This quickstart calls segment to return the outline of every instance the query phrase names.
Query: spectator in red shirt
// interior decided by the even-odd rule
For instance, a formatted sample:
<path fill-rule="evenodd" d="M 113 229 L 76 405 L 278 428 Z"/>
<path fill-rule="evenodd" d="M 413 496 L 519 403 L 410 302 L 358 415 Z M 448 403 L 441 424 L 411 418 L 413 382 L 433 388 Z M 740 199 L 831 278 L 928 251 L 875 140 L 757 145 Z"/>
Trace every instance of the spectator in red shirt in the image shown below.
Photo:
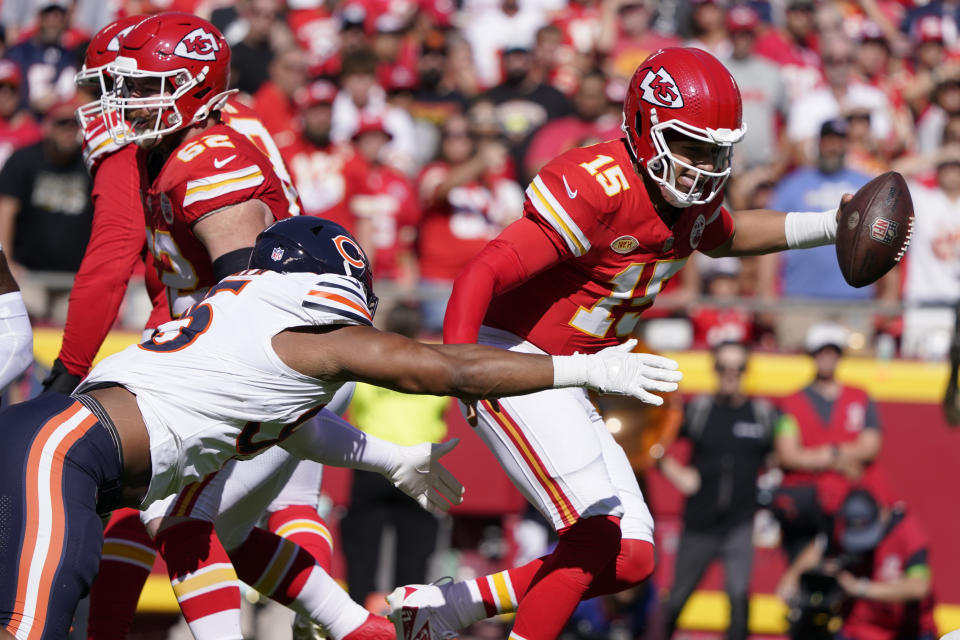
<path fill-rule="evenodd" d="M 269 66 L 269 80 L 263 83 L 254 95 L 253 108 L 280 148 L 291 145 L 296 136 L 293 126 L 297 112 L 295 97 L 298 91 L 307 84 L 307 64 L 305 55 L 300 48 L 293 46 L 276 54 Z"/>
<path fill-rule="evenodd" d="M 4 164 L 9 156 L 16 150 L 34 143 L 40 140 L 42 136 L 42 130 L 28 110 L 20 108 L 20 91 L 21 77 L 18 67 L 13 62 L 0 58 L 0 168 Z"/>
<path fill-rule="evenodd" d="M 595 69 L 583 77 L 572 100 L 573 115 L 551 120 L 534 134 L 525 157 L 525 169 L 527 175 L 535 175 L 546 162 L 569 149 L 620 137 L 620 118 L 609 110 L 606 94 L 607 79 L 601 71 Z"/>
<path fill-rule="evenodd" d="M 454 280 L 465 264 L 522 211 L 522 194 L 516 182 L 503 176 L 508 162 L 508 151 L 502 143 L 488 139 L 479 149 L 465 116 L 455 115 L 443 125 L 440 159 L 426 166 L 418 179 L 418 190 L 423 209 L 423 219 L 420 225 L 417 246 L 421 275 L 421 287 L 427 298 L 424 305 L 425 328 L 429 331 L 440 332 L 447 301 Z"/>
<path fill-rule="evenodd" d="M 837 494 L 858 482 L 882 492 L 883 483 L 874 462 L 881 449 L 883 440 L 876 406 L 864 390 L 842 384 L 836 378 L 836 372 L 848 339 L 848 331 L 837 323 L 823 322 L 811 326 L 807 333 L 805 346 L 815 365 L 815 378 L 808 386 L 781 401 L 780 409 L 791 418 L 779 424 L 775 436 L 775 450 L 784 473 L 783 482 L 774 499 L 774 511 L 781 523 L 784 550 L 792 561 L 823 528 L 831 508 L 824 500 L 824 495 Z"/>
<path fill-rule="evenodd" d="M 791 100 L 801 97 L 818 85 L 821 79 L 820 64 L 820 56 L 816 53 L 817 47 L 814 17 L 815 7 L 813 0 L 791 0 L 786 7 L 784 29 L 769 29 L 758 37 L 755 49 L 757 54 L 773 60 L 781 69 L 788 94 Z"/>
<path fill-rule="evenodd" d="M 820 572 L 833 576 L 847 597 L 841 612 L 844 622 L 837 640 L 933 640 L 938 636 L 933 614 L 934 604 L 927 537 L 917 519 L 901 506 L 887 508 L 868 490 L 857 488 L 849 492 L 838 511 L 832 534 L 811 542 L 787 571 L 781 580 L 778 592 L 788 602 L 796 597 L 801 575 L 806 571 L 819 568 Z"/>
<path fill-rule="evenodd" d="M 650 0 L 614 0 L 603 3 L 603 18 L 601 35 L 596 44 L 598 52 L 606 56 L 607 62 L 605 69 L 609 76 L 622 81 L 624 88 L 635 70 L 644 59 L 659 49 L 681 45 L 681 40 L 675 36 L 662 34 L 652 30 L 651 25 L 656 4 Z"/>
<path fill-rule="evenodd" d="M 363 176 L 368 168 L 366 163 L 348 144 L 336 144 L 331 141 L 332 103 L 337 94 L 336 86 L 324 80 L 318 80 L 310 85 L 302 95 L 299 103 L 297 120 L 300 124 L 300 130 L 293 143 L 281 148 L 306 214 L 330 219 L 355 233 L 355 221 L 348 207 L 348 194 L 359 192 Z"/>
<path fill-rule="evenodd" d="M 412 182 L 402 173 L 383 162 L 383 150 L 390 138 L 381 118 L 374 116 L 361 117 L 353 142 L 356 152 L 366 163 L 367 169 L 362 175 L 359 186 L 361 192 L 350 196 L 349 208 L 356 220 L 357 238 L 361 246 L 365 247 L 378 285 L 388 281 L 405 291 L 413 290 L 418 272 L 412 247 L 420 217 L 420 207 Z"/>

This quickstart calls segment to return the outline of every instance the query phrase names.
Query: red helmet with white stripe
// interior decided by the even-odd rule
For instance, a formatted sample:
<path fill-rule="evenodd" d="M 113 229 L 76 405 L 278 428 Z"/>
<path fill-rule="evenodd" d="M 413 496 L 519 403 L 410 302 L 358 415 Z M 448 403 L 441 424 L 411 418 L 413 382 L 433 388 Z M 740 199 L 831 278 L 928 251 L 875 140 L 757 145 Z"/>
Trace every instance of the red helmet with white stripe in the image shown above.
<path fill-rule="evenodd" d="M 212 112 L 221 108 L 232 91 L 227 91 L 230 63 L 230 49 L 222 34 L 209 22 L 187 13 L 164 13 L 145 19 L 124 36 L 116 58 L 106 69 L 115 79 L 115 89 L 103 98 L 104 109 L 109 112 L 114 138 L 117 142 L 128 142 L 159 138 L 205 119 Z M 122 124 L 128 120 L 133 132 Z"/>
<path fill-rule="evenodd" d="M 741 140 L 747 128 L 742 121 L 742 104 L 739 90 L 733 77 L 720 61 L 705 51 L 694 48 L 667 48 L 652 54 L 641 64 L 632 77 L 624 104 L 623 128 L 630 148 L 637 161 L 657 184 L 664 188 L 671 204 L 683 207 L 710 202 L 721 190 L 729 175 L 733 144 Z M 715 145 L 710 171 L 682 161 L 673 155 L 664 137 L 666 132 Z M 677 173 L 684 170 L 694 172 L 693 184 L 681 190 L 676 183 Z"/>

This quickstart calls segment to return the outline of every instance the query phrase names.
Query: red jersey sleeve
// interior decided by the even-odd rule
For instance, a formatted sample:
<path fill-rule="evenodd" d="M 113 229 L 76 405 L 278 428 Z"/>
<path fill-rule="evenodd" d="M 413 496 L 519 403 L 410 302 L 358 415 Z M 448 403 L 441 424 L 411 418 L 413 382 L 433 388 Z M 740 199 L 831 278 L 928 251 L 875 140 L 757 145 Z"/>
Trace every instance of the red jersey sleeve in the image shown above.
<path fill-rule="evenodd" d="M 712 215 L 708 217 L 701 242 L 698 248 L 703 252 L 708 252 L 718 248 L 724 244 L 732 237 L 735 228 L 733 218 L 730 212 L 724 207 L 720 206 Z"/>
<path fill-rule="evenodd" d="M 608 196 L 595 176 L 597 170 L 592 170 L 589 162 L 578 163 L 580 150 L 574 150 L 560 156 L 549 163 L 533 178 L 525 193 L 524 215 L 535 220 L 546 228 L 565 257 L 579 257 L 587 253 L 591 247 L 590 237 L 607 213 L 616 209 L 620 199 Z"/>
<path fill-rule="evenodd" d="M 94 210 L 90 240 L 70 294 L 68 311 L 59 358 L 72 375 L 85 375 L 116 318 L 131 275 L 145 247 L 144 218 L 139 189 L 139 177 L 136 167 L 134 146 L 130 145 L 100 159 L 92 191 Z"/>

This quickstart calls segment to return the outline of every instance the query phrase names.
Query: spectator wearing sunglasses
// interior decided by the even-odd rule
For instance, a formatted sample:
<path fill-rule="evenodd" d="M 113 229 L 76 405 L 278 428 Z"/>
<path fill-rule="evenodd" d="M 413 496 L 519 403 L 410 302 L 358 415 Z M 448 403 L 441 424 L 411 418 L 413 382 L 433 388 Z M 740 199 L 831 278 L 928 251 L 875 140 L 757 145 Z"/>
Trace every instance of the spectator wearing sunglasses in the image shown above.
<path fill-rule="evenodd" d="M 753 555 L 752 535 L 754 514 L 757 508 L 757 475 L 767 464 L 772 448 L 774 431 L 781 415 L 769 402 L 748 396 L 742 383 L 750 357 L 748 347 L 739 342 L 723 342 L 714 347 L 712 352 L 717 381 L 716 393 L 696 397 L 686 405 L 679 438 L 692 444 L 689 463 L 685 464 L 668 453 L 657 461 L 658 470 L 687 498 L 683 513 L 684 528 L 676 555 L 675 577 L 666 606 L 666 639 L 671 637 L 682 609 L 711 563 L 718 558 L 724 562 L 725 589 L 730 601 L 731 611 L 727 639 L 746 639 L 748 630 L 749 584 Z"/>

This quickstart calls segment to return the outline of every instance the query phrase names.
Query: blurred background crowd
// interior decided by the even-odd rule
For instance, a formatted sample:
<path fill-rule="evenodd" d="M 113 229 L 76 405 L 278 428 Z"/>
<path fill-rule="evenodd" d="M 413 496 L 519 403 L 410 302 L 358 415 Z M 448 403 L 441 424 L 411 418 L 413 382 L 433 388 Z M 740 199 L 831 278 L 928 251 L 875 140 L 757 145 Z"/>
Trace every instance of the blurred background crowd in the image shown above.
<path fill-rule="evenodd" d="M 639 61 L 658 48 L 684 44 L 705 48 L 722 59 L 740 84 L 749 133 L 735 151 L 736 170 L 727 190 L 728 208 L 770 207 L 798 211 L 827 209 L 875 175 L 892 168 L 911 178 L 916 205 L 939 213 L 920 219 L 907 264 L 873 287 L 854 289 L 843 283 L 829 247 L 747 260 L 694 260 L 662 294 L 652 315 L 663 317 L 656 338 L 671 347 L 706 346 L 723 338 L 794 350 L 817 314 L 827 308 L 855 330 L 853 349 L 934 360 L 946 352 L 953 321 L 948 307 L 960 299 L 958 223 L 953 220 L 960 182 L 960 8 L 948 1 L 874 0 L 850 1 L 602 0 L 4 0 L 0 5 L 0 185 L 0 239 L 41 290 L 29 298 L 37 319 L 61 320 L 70 273 L 80 261 L 90 217 L 87 181 L 69 112 L 77 99 L 72 79 L 91 34 L 120 15 L 179 9 L 208 17 L 233 46 L 232 83 L 257 111 L 286 159 L 308 214 L 333 218 L 353 230 L 372 256 L 380 295 L 423 300 L 427 330 L 438 330 L 449 285 L 463 264 L 522 211 L 523 188 L 541 165 L 567 148 L 618 136 L 625 85 Z"/>
<path fill-rule="evenodd" d="M 727 558 L 731 638 L 745 632 L 747 586 L 753 545 L 786 545 L 788 561 L 760 566 L 769 573 L 766 589 L 787 598 L 798 594 L 805 544 L 825 527 L 803 492 L 776 492 L 777 486 L 818 486 L 821 476 L 847 478 L 868 495 L 852 502 L 833 492 L 827 514 L 852 527 L 902 521 L 895 506 L 904 472 L 879 434 L 884 417 L 904 421 L 902 407 L 877 408 L 833 379 L 837 363 L 845 354 L 941 362 L 949 351 L 960 294 L 960 4 L 949 0 L 660 0 L 0 0 L 0 237 L 36 326 L 62 327 L 71 284 L 91 230 L 90 180 L 83 161 L 74 108 L 90 97 L 76 94 L 74 79 L 91 34 L 120 16 L 174 10 L 200 14 L 221 29 L 232 47 L 232 84 L 257 112 L 287 163 L 307 214 L 331 218 L 351 229 L 369 253 L 387 325 L 411 335 L 438 336 L 452 281 L 470 258 L 522 212 L 525 186 L 543 164 L 566 149 L 620 136 L 622 102 L 630 76 L 644 57 L 664 46 L 704 47 L 725 63 L 740 85 L 748 134 L 734 152 L 735 168 L 725 196 L 728 209 L 828 210 L 873 177 L 892 168 L 908 177 L 917 214 L 912 247 L 899 267 L 875 285 L 854 290 L 842 280 L 832 246 L 745 259 L 695 257 L 664 289 L 642 327 L 642 337 L 657 350 L 713 349 L 702 389 L 717 393 L 698 414 L 677 400 L 660 413 L 600 400 L 610 431 L 618 432 L 639 474 L 651 471 L 648 485 L 666 558 L 683 548 L 687 564 L 661 563 L 654 589 L 584 606 L 570 632 L 572 637 L 656 637 L 677 625 L 681 610 L 711 559 Z M 417 561 L 411 574 L 397 564 L 396 582 L 518 563 L 550 545 L 548 532 L 502 479 L 481 472 L 470 525 L 439 522 L 441 550 L 460 549 L 457 562 L 436 553 L 429 573 L 423 570 L 438 524 L 417 514 L 372 514 L 381 488 L 354 483 L 354 496 L 340 495 L 350 574 L 351 594 L 362 602 L 384 587 L 382 559 L 369 557 L 385 521 L 396 517 L 396 532 L 417 530 L 393 558 Z M 352 411 L 372 428 L 415 418 L 425 439 L 440 440 L 459 415 L 444 402 L 404 406 L 371 391 Z M 755 376 L 753 389 L 779 396 L 809 383 L 792 405 L 754 406 L 741 382 L 756 354 L 802 351 L 813 358 L 762 371 L 794 371 L 783 384 Z M 141 330 L 150 305 L 140 286 L 129 292 L 120 329 Z M 766 508 L 757 516 L 756 474 L 769 467 L 781 475 L 766 481 Z M 886 454 L 893 484 L 861 482 Z M 929 632 L 929 572 L 926 591 L 909 592 L 906 602 L 919 603 Z M 923 537 L 903 543 L 922 555 L 902 569 L 929 567 Z M 503 638 L 503 624 L 475 627 L 473 637 Z M 679 432 L 687 449 L 658 450 Z M 841 591 L 856 598 L 865 584 L 848 582 Z M 752 431 L 737 433 L 745 406 Z M 475 468 L 500 473 L 490 461 L 475 459 Z M 700 496 L 684 512 L 677 496 Z M 658 427 L 631 430 L 631 420 Z"/>

